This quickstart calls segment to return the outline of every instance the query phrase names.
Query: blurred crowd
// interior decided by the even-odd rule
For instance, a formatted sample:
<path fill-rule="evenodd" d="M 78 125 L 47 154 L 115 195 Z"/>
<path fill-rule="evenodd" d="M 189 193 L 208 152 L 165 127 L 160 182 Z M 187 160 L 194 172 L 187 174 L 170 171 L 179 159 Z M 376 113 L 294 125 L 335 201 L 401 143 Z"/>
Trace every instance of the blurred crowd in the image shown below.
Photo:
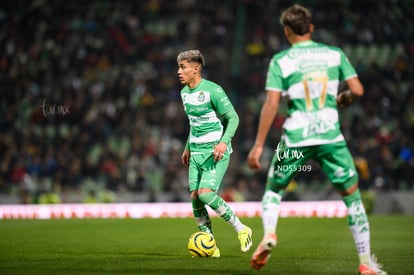
<path fill-rule="evenodd" d="M 188 134 L 188 122 L 183 110 L 179 93 L 181 88 L 176 76 L 176 56 L 180 51 L 197 48 L 206 56 L 205 77 L 221 84 L 231 98 L 240 117 L 240 126 L 233 140 L 234 154 L 221 191 L 227 200 L 259 200 L 262 194 L 268 161 L 280 135 L 285 109 L 281 108 L 271 132 L 263 159 L 264 170 L 253 172 L 246 167 L 245 160 L 253 142 L 264 91 L 265 75 L 268 63 L 274 53 L 289 46 L 278 23 L 280 12 L 293 2 L 272 0 L 255 1 L 251 0 L 199 1 L 193 0 L 89 1 L 5 0 L 0 7 L 0 195 L 15 196 L 22 203 L 91 202 L 110 202 L 128 194 L 131 201 L 188 200 L 187 168 L 182 165 L 180 157 Z M 364 57 L 351 59 L 357 70 L 367 93 L 352 106 L 341 111 L 342 127 L 359 170 L 362 189 L 413 190 L 414 162 L 414 16 L 412 0 L 350 1 L 295 1 L 308 7 L 314 12 L 315 40 L 351 49 L 357 46 L 384 45 L 403 48 L 402 52 L 389 58 L 383 65 L 377 64 L 375 55 L 370 61 Z M 305 190 L 323 190 L 326 180 L 317 164 L 312 163 L 312 173 L 299 174 L 294 185 Z"/>

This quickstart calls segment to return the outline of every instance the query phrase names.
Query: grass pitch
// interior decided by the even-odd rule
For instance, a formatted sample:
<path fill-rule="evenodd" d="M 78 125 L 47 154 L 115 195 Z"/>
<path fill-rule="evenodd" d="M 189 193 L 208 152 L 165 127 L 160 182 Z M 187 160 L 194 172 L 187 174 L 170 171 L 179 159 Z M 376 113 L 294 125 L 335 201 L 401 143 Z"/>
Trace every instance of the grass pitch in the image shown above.
<path fill-rule="evenodd" d="M 189 218 L 165 219 L 114 219 L 30 220 L 0 220 L 0 274 L 121 274 L 227 274 L 357 274 L 358 262 L 356 252 L 345 218 L 280 218 L 278 229 L 279 242 L 266 266 L 260 271 L 253 270 L 249 263 L 251 255 L 262 236 L 261 218 L 242 218 L 243 222 L 252 227 L 254 244 L 252 250 L 244 254 L 240 252 L 237 235 L 230 225 L 218 218 L 213 218 L 213 227 L 216 239 L 221 251 L 221 258 L 191 258 L 186 248 L 188 238 L 196 229 L 194 220 Z M 370 216 L 372 249 L 389 274 L 414 274 L 414 216 Z"/>

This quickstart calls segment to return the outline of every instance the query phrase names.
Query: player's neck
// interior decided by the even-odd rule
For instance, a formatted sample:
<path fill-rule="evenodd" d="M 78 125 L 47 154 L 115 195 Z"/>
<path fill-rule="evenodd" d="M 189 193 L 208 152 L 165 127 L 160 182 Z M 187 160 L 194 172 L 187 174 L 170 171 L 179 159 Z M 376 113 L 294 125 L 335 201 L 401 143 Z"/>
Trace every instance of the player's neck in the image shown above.
<path fill-rule="evenodd" d="M 193 80 L 188 83 L 188 87 L 191 89 L 193 89 L 199 85 L 202 79 L 201 76 L 196 76 Z"/>
<path fill-rule="evenodd" d="M 312 40 L 312 38 L 310 34 L 305 34 L 307 35 L 301 35 L 303 36 L 298 35 L 292 36 L 290 38 L 290 44 L 292 45 L 306 41 L 308 41 Z"/>

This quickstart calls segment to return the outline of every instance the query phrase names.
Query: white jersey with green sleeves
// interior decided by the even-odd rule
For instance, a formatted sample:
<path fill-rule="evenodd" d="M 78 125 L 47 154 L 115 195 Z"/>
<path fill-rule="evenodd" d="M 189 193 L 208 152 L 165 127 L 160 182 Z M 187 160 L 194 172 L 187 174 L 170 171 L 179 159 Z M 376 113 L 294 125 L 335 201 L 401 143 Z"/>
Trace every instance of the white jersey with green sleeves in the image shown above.
<path fill-rule="evenodd" d="M 340 48 L 334 47 L 310 40 L 294 44 L 289 48 L 273 56 L 267 72 L 266 91 L 280 91 L 288 106 L 288 116 L 284 123 L 282 138 L 288 147 L 298 147 L 334 143 L 344 140 L 340 127 L 336 101 L 340 81 L 357 76 L 355 70 L 344 53 Z"/>
<path fill-rule="evenodd" d="M 233 109 L 233 106 L 227 95 L 221 86 L 211 81 L 204 79 L 203 78 L 197 87 L 190 89 L 187 84 L 181 91 L 181 96 L 184 108 L 189 120 L 190 129 L 189 140 L 189 148 L 192 154 L 213 152 L 213 147 L 221 138 L 223 134 L 223 130 L 225 126 L 222 122 L 222 115 Z M 231 144 L 228 144 L 228 151 L 232 152 Z"/>

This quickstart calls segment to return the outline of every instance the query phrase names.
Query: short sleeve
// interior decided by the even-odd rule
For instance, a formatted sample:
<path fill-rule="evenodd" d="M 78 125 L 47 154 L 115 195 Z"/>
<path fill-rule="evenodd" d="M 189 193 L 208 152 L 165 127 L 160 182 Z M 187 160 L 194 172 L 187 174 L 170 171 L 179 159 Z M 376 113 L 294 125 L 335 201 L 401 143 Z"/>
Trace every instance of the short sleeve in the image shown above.
<path fill-rule="evenodd" d="M 282 73 L 280 67 L 276 61 L 275 59 L 272 59 L 270 63 L 269 63 L 266 80 L 266 90 L 272 90 L 283 91 L 283 86 Z"/>

